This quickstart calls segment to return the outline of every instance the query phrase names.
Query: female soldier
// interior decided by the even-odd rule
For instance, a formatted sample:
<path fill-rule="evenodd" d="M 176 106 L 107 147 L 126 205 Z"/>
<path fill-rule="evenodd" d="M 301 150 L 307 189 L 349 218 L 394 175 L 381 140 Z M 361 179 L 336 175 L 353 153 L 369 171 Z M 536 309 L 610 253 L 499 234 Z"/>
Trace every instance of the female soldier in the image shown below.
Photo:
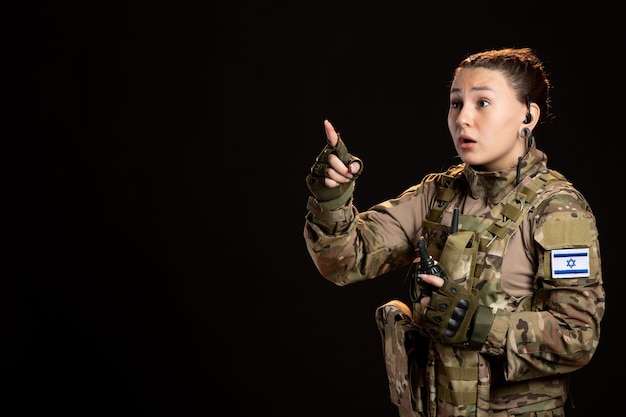
<path fill-rule="evenodd" d="M 376 309 L 376 322 L 381 333 L 392 401 L 398 406 L 400 416 L 563 416 L 570 373 L 588 364 L 597 348 L 605 305 L 596 219 L 583 195 L 560 173 L 547 167 L 547 156 L 535 146 L 533 128 L 550 114 L 549 81 L 541 61 L 530 48 L 505 48 L 477 53 L 463 59 L 452 75 L 447 121 L 453 144 L 462 162 L 443 172 L 430 174 L 398 196 L 360 213 L 353 204 L 354 183 L 363 170 L 363 162 L 348 152 L 344 142 L 328 121 L 324 122 L 328 143 L 316 160 L 306 180 L 310 192 L 303 234 L 311 257 L 322 276 L 340 286 L 374 278 L 401 267 L 412 265 L 414 284 L 411 289 L 412 309 L 395 299 Z M 429 254 L 444 271 L 441 277 L 418 270 L 424 253 L 417 250 L 423 241 Z"/>

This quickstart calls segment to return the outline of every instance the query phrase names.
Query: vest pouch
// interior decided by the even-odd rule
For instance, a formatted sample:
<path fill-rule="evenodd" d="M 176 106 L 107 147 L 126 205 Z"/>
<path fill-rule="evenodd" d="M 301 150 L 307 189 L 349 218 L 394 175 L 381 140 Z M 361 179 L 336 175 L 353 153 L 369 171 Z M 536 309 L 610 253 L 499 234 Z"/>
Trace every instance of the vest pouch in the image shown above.
<path fill-rule="evenodd" d="M 464 282 L 474 276 L 474 272 L 476 265 L 479 239 L 475 232 L 462 230 L 448 236 L 439 260 L 439 264 L 444 268 L 449 278 L 459 283 Z"/>
<path fill-rule="evenodd" d="M 427 396 L 426 357 L 428 353 L 429 343 L 428 339 L 420 335 L 417 325 L 409 316 L 386 304 L 376 309 L 376 322 L 382 338 L 384 356 L 389 385 L 390 401 L 398 407 L 400 417 L 424 417 L 428 415 L 426 409 Z"/>
<path fill-rule="evenodd" d="M 449 227 L 437 222 L 431 221 L 424 219 L 422 223 L 422 231 L 424 239 L 427 244 L 427 248 L 428 252 L 435 260 L 439 260 L 442 251 L 445 244 L 446 239 L 449 234 Z"/>

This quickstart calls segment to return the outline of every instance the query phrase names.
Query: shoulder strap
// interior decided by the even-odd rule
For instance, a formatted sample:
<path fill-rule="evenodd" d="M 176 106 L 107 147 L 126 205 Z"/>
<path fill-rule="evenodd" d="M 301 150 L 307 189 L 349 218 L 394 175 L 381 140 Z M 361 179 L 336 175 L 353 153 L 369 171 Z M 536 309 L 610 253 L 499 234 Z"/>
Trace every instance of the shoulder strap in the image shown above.
<path fill-rule="evenodd" d="M 465 164 L 459 164 L 450 167 L 445 173 L 431 174 L 424 181 L 436 181 L 438 184 L 438 189 L 426 219 L 432 222 L 438 222 L 443 214 L 447 206 L 458 191 L 454 187 L 456 179 L 462 176 Z"/>
<path fill-rule="evenodd" d="M 525 214 L 551 193 L 546 193 L 546 184 L 556 181 L 560 181 L 567 185 L 567 182 L 559 173 L 549 171 L 535 176 L 532 181 L 515 192 L 510 193 L 505 199 L 504 205 L 497 205 L 492 211 L 492 218 L 499 218 L 500 220 L 495 221 L 486 229 L 493 235 L 493 239 L 498 238 L 503 238 L 508 234 L 512 234 L 522 220 Z"/>

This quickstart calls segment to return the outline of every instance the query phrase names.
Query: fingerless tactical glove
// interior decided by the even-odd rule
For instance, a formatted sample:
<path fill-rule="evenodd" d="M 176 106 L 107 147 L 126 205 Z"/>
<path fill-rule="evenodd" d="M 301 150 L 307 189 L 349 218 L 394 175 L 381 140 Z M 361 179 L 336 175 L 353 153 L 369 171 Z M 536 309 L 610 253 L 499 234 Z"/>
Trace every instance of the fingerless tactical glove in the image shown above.
<path fill-rule="evenodd" d="M 479 304 L 478 299 L 469 291 L 452 280 L 447 279 L 441 288 L 435 288 L 432 293 L 430 302 L 425 314 L 424 330 L 431 339 L 447 344 L 469 346 L 479 350 L 484 344 L 492 325 L 494 318 L 490 308 Z"/>
<path fill-rule="evenodd" d="M 338 143 L 333 147 L 328 143 L 317 157 L 314 164 L 311 168 L 311 172 L 306 178 L 307 187 L 313 195 L 320 206 L 324 210 L 333 210 L 342 206 L 349 200 L 352 195 L 356 178 L 362 173 L 363 168 L 363 164 L 361 160 L 348 153 L 347 149 L 338 133 Z M 358 162 L 360 166 L 359 170 L 348 183 L 343 183 L 335 187 L 331 188 L 325 185 L 326 172 L 329 167 L 329 156 L 334 153 L 347 167 L 353 162 Z"/>

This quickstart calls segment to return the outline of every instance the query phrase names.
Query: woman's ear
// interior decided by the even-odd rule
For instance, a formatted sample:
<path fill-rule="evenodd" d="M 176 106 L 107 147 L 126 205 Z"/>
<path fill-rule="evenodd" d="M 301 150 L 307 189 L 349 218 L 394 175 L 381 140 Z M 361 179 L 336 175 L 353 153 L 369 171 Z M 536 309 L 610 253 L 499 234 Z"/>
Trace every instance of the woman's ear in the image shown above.
<path fill-rule="evenodd" d="M 525 119 L 524 122 L 531 130 L 537 125 L 540 115 L 540 110 L 539 106 L 535 103 L 531 102 L 529 106 L 529 109 Z"/>

